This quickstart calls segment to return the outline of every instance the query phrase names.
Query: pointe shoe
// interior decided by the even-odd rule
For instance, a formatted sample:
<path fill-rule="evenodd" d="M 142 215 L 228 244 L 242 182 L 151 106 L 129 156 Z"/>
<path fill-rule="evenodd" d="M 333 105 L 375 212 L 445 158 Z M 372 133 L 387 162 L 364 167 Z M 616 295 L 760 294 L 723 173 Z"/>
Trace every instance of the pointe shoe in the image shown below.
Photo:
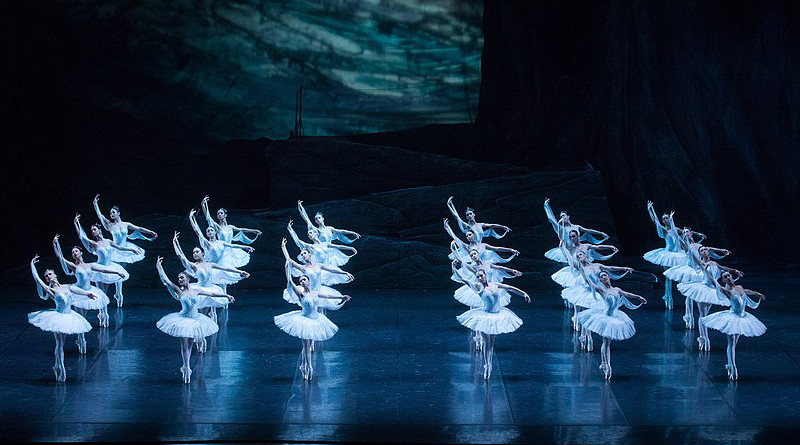
<path fill-rule="evenodd" d="M 309 381 L 312 380 L 313 376 L 313 372 L 314 372 L 313 368 L 310 364 L 308 367 L 308 379 Z"/>
<path fill-rule="evenodd" d="M 589 352 L 593 351 L 593 341 L 591 337 L 592 336 L 587 336 L 587 342 L 586 340 L 587 348 L 586 350 Z"/>
<path fill-rule="evenodd" d="M 60 378 L 60 369 L 56 366 L 55 365 L 52 369 L 54 373 L 56 382 L 57 381 L 61 381 Z"/>
<path fill-rule="evenodd" d="M 732 373 L 732 368 L 730 364 L 726 364 L 725 367 L 728 377 L 729 380 L 733 380 Z"/>
<path fill-rule="evenodd" d="M 121 307 L 123 306 L 124 296 L 121 294 L 115 294 L 114 297 L 117 302 L 117 307 Z"/>
<path fill-rule="evenodd" d="M 738 380 L 738 370 L 736 366 L 737 365 L 732 365 L 731 378 L 731 380 L 735 380 L 734 381 Z"/>
<path fill-rule="evenodd" d="M 684 320 L 686 329 L 693 329 L 694 327 L 693 318 L 689 316 L 685 315 L 681 318 Z"/>
<path fill-rule="evenodd" d="M 662 298 L 665 302 L 666 309 L 671 310 L 673 309 L 673 301 L 671 297 L 670 296 L 664 295 Z"/>
<path fill-rule="evenodd" d="M 485 363 L 483 367 L 484 369 L 484 379 L 487 380 L 488 380 L 490 376 L 490 372 L 488 367 Z"/>
<path fill-rule="evenodd" d="M 189 367 L 182 366 L 180 369 L 182 376 L 183 382 L 188 384 L 189 383 L 190 383 L 192 371 Z"/>
<path fill-rule="evenodd" d="M 312 340 L 310 347 L 310 352 L 315 352 L 315 341 Z"/>

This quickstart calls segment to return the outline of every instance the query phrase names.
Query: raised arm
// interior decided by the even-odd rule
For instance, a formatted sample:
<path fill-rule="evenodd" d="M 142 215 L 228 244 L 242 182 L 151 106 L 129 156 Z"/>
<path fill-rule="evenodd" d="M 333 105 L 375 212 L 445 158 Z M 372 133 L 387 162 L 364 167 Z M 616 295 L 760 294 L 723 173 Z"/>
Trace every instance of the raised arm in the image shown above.
<path fill-rule="evenodd" d="M 302 218 L 306 223 L 309 228 L 316 228 L 316 227 L 308 215 L 306 210 L 302 204 L 302 200 L 298 200 L 298 209 L 300 213 Z"/>
<path fill-rule="evenodd" d="M 478 293 L 482 290 L 481 287 L 482 286 L 479 282 L 471 280 L 464 275 L 462 273 L 457 265 L 461 262 L 455 259 L 451 264 L 451 268 L 454 275 L 459 278 L 461 282 L 467 285 L 474 291 Z"/>
<path fill-rule="evenodd" d="M 531 303 L 531 299 L 529 295 L 525 292 L 514 286 L 503 283 L 495 283 L 499 288 L 503 288 L 524 298 L 527 303 Z"/>
<path fill-rule="evenodd" d="M 556 219 L 552 209 L 549 203 L 549 198 L 546 198 L 544 202 L 544 208 L 546 217 L 553 227 L 554 231 L 560 236 L 560 232 L 559 221 Z"/>
<path fill-rule="evenodd" d="M 99 207 L 99 194 L 97 194 L 93 201 L 93 206 L 97 216 L 101 223 L 103 227 L 107 230 L 109 230 L 110 222 L 102 213 Z"/>
<path fill-rule="evenodd" d="M 293 291 L 299 299 L 303 299 L 304 297 L 302 289 L 293 282 L 291 274 L 291 269 L 292 265 L 289 261 L 285 261 L 285 273 L 287 281 Z"/>
<path fill-rule="evenodd" d="M 654 208 L 652 201 L 647 201 L 647 207 L 648 213 L 652 222 L 656 225 L 658 236 L 665 239 L 667 232 L 668 228 L 663 226 L 659 220 Z"/>
<path fill-rule="evenodd" d="M 196 210 L 192 209 L 189 213 L 188 217 L 192 228 L 198 237 L 200 243 L 204 250 L 208 250 L 210 243 L 205 237 L 196 220 L 195 213 L 196 215 Z"/>
<path fill-rule="evenodd" d="M 194 273 L 196 270 L 196 265 L 189 261 L 182 249 L 179 242 L 179 232 L 175 231 L 172 242 L 174 250 L 181 263 L 186 270 Z"/>
<path fill-rule="evenodd" d="M 310 244 L 301 241 L 296 233 L 293 228 L 293 222 L 294 221 L 290 220 L 287 225 L 287 229 L 291 237 L 299 249 L 306 249 L 310 247 Z"/>
<path fill-rule="evenodd" d="M 201 200 L 201 207 L 205 217 L 208 225 L 212 227 L 218 232 L 220 231 L 220 227 L 218 223 L 214 221 L 209 210 L 208 204 L 209 198 L 208 194 Z"/>
<path fill-rule="evenodd" d="M 283 238 L 281 244 L 281 249 L 283 254 L 286 261 L 290 262 L 293 267 L 300 268 L 305 267 L 292 259 L 291 258 L 289 254 L 286 246 L 287 242 L 286 238 Z"/>
<path fill-rule="evenodd" d="M 53 240 L 53 245 L 55 253 L 58 259 L 65 274 L 70 275 L 74 275 L 73 271 L 76 267 L 75 263 L 69 261 L 64 258 L 62 250 L 60 246 L 59 239 L 60 235 L 56 234 Z"/>
<path fill-rule="evenodd" d="M 456 220 L 457 223 L 460 229 L 465 232 L 471 229 L 470 228 L 469 225 L 461 218 L 456 209 L 453 202 L 453 196 L 450 196 L 447 201 L 447 206 L 450 212 Z"/>
<path fill-rule="evenodd" d="M 156 268 L 158 272 L 160 279 L 175 300 L 180 300 L 179 294 L 180 288 L 171 281 L 166 274 L 162 265 L 163 257 L 158 256 L 156 263 Z"/>
<path fill-rule="evenodd" d="M 74 220 L 74 224 L 75 228 L 80 240 L 83 245 L 87 250 L 87 251 L 94 252 L 96 248 L 96 242 L 90 240 L 80 224 L 80 214 L 76 214 Z"/>
<path fill-rule="evenodd" d="M 38 273 L 37 269 L 35 265 L 39 260 L 39 255 L 35 255 L 30 263 L 32 275 L 37 285 L 37 290 L 40 298 L 44 299 L 48 299 L 48 297 L 54 297 L 55 293 L 40 277 Z"/>
<path fill-rule="evenodd" d="M 443 221 L 443 223 L 445 230 L 458 245 L 458 246 L 462 248 L 465 244 L 464 242 L 460 240 L 452 230 L 452 229 L 449 225 L 449 221 L 446 217 Z"/>

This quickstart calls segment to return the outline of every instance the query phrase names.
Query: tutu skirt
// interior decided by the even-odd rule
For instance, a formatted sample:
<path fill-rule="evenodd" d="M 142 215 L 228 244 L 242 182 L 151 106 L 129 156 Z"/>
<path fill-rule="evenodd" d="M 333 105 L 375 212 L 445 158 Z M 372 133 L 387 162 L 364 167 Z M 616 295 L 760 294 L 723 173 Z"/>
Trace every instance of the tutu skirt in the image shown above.
<path fill-rule="evenodd" d="M 484 303 L 479 294 L 478 294 L 471 288 L 467 285 L 463 285 L 457 289 L 454 294 L 454 298 L 461 303 L 470 307 L 471 308 L 484 308 Z M 499 303 L 502 306 L 506 306 L 510 303 L 511 297 L 507 291 L 500 289 L 501 295 Z"/>
<path fill-rule="evenodd" d="M 551 278 L 558 284 L 565 288 L 585 283 L 581 275 L 574 275 L 570 266 L 566 266 L 558 271 L 551 275 Z"/>
<path fill-rule="evenodd" d="M 728 335 L 733 335 L 737 334 L 749 337 L 754 337 L 763 335 L 767 329 L 763 323 L 751 314 L 746 312 L 741 316 L 735 314 L 729 311 L 721 311 L 701 318 L 700 320 L 706 327 L 717 330 Z"/>
<path fill-rule="evenodd" d="M 716 289 L 709 286 L 702 282 L 698 283 L 679 283 L 677 286 L 678 290 L 686 297 L 698 303 L 706 303 L 723 306 L 730 306 L 730 300 L 721 298 L 719 296 Z"/>
<path fill-rule="evenodd" d="M 686 262 L 686 255 L 682 252 L 674 252 L 670 251 L 665 248 L 660 248 L 649 251 L 643 255 L 645 260 L 651 263 L 665 267 L 673 267 Z"/>
<path fill-rule="evenodd" d="M 312 318 L 302 315 L 302 310 L 298 310 L 283 314 L 274 317 L 274 321 L 277 327 L 289 335 L 306 340 L 324 341 L 333 337 L 339 328 L 327 318 L 324 314 L 316 313 L 316 317 Z"/>
<path fill-rule="evenodd" d="M 457 320 L 464 326 L 472 330 L 491 335 L 509 333 L 518 329 L 524 322 L 513 312 L 505 307 L 501 307 L 498 312 L 494 313 L 487 312 L 482 309 L 471 309 L 457 316 Z"/>
<path fill-rule="evenodd" d="M 226 247 L 225 251 L 224 251 L 221 263 L 222 263 L 227 267 L 240 268 L 248 264 L 250 260 L 250 254 L 243 249 Z"/>
<path fill-rule="evenodd" d="M 631 338 L 635 333 L 635 328 L 634 323 L 627 314 L 616 309 L 612 315 L 607 315 L 605 307 L 598 307 L 583 311 L 578 313 L 577 317 L 579 324 L 588 330 L 601 336 L 609 338 L 613 340 L 623 340 Z"/>
<path fill-rule="evenodd" d="M 108 263 L 110 264 L 100 265 L 106 268 L 115 270 L 119 272 L 123 275 L 122 277 L 116 274 L 110 273 L 105 273 L 94 271 L 90 271 L 89 276 L 90 280 L 96 283 L 113 284 L 122 281 L 126 281 L 129 277 L 129 273 L 120 264 L 113 262 Z"/>
<path fill-rule="evenodd" d="M 120 263 L 134 263 L 144 259 L 145 255 L 145 251 L 140 247 L 128 241 L 123 247 L 136 249 L 136 253 L 132 252 L 115 249 L 112 250 L 109 256 L 109 260 L 113 262 Z"/>
<path fill-rule="evenodd" d="M 42 330 L 48 332 L 57 332 L 65 334 L 79 334 L 91 331 L 91 326 L 85 318 L 78 314 L 70 310 L 69 312 L 59 312 L 53 309 L 38 311 L 28 314 L 28 322 Z"/>
<path fill-rule="evenodd" d="M 592 308 L 601 305 L 604 307 L 603 299 L 596 298 L 592 291 L 585 285 L 576 285 L 563 289 L 561 292 L 561 297 L 571 303 L 572 305 L 584 308 Z"/>
<path fill-rule="evenodd" d="M 329 310 L 337 310 L 342 307 L 341 300 L 336 299 L 319 298 L 318 307 Z M 323 295 L 330 296 L 341 297 L 342 293 L 337 290 L 327 286 L 320 286 L 318 293 Z M 283 299 L 288 302 L 293 304 L 300 305 L 300 303 L 296 295 L 292 292 L 284 288 L 283 293 Z"/>
<path fill-rule="evenodd" d="M 684 264 L 684 265 L 675 266 L 671 267 L 663 272 L 666 277 L 671 280 L 678 283 L 696 283 L 704 281 L 704 275 L 702 271 L 698 271 L 690 266 Z"/>
<path fill-rule="evenodd" d="M 233 284 L 237 283 L 244 278 L 238 273 L 234 273 L 221 270 L 217 269 L 212 269 L 212 277 L 211 281 L 215 284 Z M 229 267 L 228 265 L 223 267 Z"/>
<path fill-rule="evenodd" d="M 156 324 L 157 328 L 163 332 L 173 337 L 184 338 L 201 339 L 217 333 L 219 329 L 218 325 L 207 316 L 200 314 L 196 314 L 192 317 L 184 316 L 179 313 L 170 313 L 159 320 Z"/>
<path fill-rule="evenodd" d="M 564 257 L 563 253 L 559 247 L 555 247 L 545 252 L 544 256 L 549 259 L 561 263 L 567 263 L 567 259 Z"/>
<path fill-rule="evenodd" d="M 82 296 L 78 296 L 78 298 L 74 298 L 71 304 L 73 307 L 88 310 L 99 310 L 105 307 L 109 304 L 109 297 L 100 289 L 94 286 L 90 286 L 90 289 L 85 289 L 98 297 L 95 299 L 86 298 Z"/>

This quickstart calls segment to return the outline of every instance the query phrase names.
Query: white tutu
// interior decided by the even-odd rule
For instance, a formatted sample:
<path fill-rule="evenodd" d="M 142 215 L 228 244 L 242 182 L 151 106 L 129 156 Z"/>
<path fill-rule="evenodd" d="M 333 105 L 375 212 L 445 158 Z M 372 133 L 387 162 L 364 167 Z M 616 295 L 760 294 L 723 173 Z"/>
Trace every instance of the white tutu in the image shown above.
<path fill-rule="evenodd" d="M 320 283 L 324 285 L 328 285 L 345 284 L 350 282 L 348 276 L 344 274 L 334 273 L 324 270 L 320 270 Z"/>
<path fill-rule="evenodd" d="M 544 256 L 549 259 L 561 263 L 567 263 L 567 259 L 564 256 L 562 251 L 560 247 L 555 247 L 545 252 Z"/>
<path fill-rule="evenodd" d="M 222 259 L 222 263 L 228 267 L 236 268 L 240 268 L 248 264 L 250 260 L 250 254 L 243 249 L 226 247 Z"/>
<path fill-rule="evenodd" d="M 643 256 L 645 260 L 651 263 L 665 267 L 671 267 L 683 264 L 686 260 L 686 254 L 682 252 L 672 252 L 663 247 L 646 252 Z"/>
<path fill-rule="evenodd" d="M 472 330 L 492 335 L 508 333 L 515 331 L 524 323 L 514 312 L 504 307 L 500 307 L 498 312 L 494 313 L 487 312 L 482 309 L 471 309 L 457 316 L 457 320 L 464 326 Z"/>
<path fill-rule="evenodd" d="M 329 310 L 339 310 L 343 305 L 339 299 L 335 299 L 319 298 L 318 307 L 320 307 Z M 282 296 L 284 300 L 293 304 L 300 305 L 299 300 L 294 292 L 284 288 Z M 321 286 L 317 290 L 319 294 L 324 294 L 322 295 L 340 297 L 343 295 L 337 290 L 327 286 Z"/>
<path fill-rule="evenodd" d="M 212 277 L 211 281 L 215 284 L 233 284 L 237 283 L 244 278 L 238 273 L 229 272 L 222 270 L 216 269 L 212 269 Z"/>
<path fill-rule="evenodd" d="M 461 303 L 472 308 L 484 308 L 484 303 L 479 294 L 467 285 L 463 285 L 454 292 L 454 298 Z M 501 294 L 499 302 L 500 306 L 507 306 L 511 300 L 511 295 L 503 289 L 498 290 Z"/>
<path fill-rule="evenodd" d="M 183 316 L 177 313 L 171 313 L 161 318 L 156 324 L 157 328 L 163 332 L 173 337 L 199 339 L 212 335 L 218 332 L 219 328 L 217 324 L 207 316 L 200 314 L 196 314 L 191 317 Z"/>
<path fill-rule="evenodd" d="M 684 264 L 684 265 L 675 266 L 671 267 L 663 272 L 666 277 L 671 280 L 678 283 L 696 283 L 701 282 L 705 279 L 704 273 Z"/>
<path fill-rule="evenodd" d="M 585 283 L 582 277 L 579 273 L 578 275 L 573 274 L 572 268 L 570 266 L 566 266 L 558 271 L 551 275 L 551 278 L 558 284 L 565 288 Z"/>
<path fill-rule="evenodd" d="M 702 282 L 698 283 L 679 283 L 677 286 L 678 290 L 685 296 L 699 303 L 706 303 L 723 306 L 730 306 L 730 301 L 726 298 L 720 298 L 715 288 L 709 286 Z"/>
<path fill-rule="evenodd" d="M 140 247 L 128 241 L 123 247 L 136 249 L 137 253 L 115 249 L 112 250 L 109 256 L 109 260 L 113 262 L 120 263 L 134 263 L 144 259 L 145 255 L 145 251 Z"/>
<path fill-rule="evenodd" d="M 51 332 L 57 332 L 65 334 L 79 334 L 91 331 L 91 326 L 87 320 L 79 314 L 73 311 L 65 312 L 59 312 L 53 309 L 39 311 L 28 313 L 28 322 L 44 331 Z"/>
<path fill-rule="evenodd" d="M 105 268 L 112 269 L 120 272 L 124 276 L 120 277 L 119 275 L 112 273 L 104 273 L 91 270 L 89 273 L 89 280 L 97 283 L 112 284 L 121 281 L 126 281 L 129 277 L 129 273 L 124 268 L 124 267 L 117 263 L 112 262 L 105 265 L 99 265 Z"/>
<path fill-rule="evenodd" d="M 729 311 L 720 311 L 701 318 L 700 320 L 706 327 L 717 330 L 725 334 L 730 335 L 738 334 L 748 337 L 754 337 L 763 335 L 767 329 L 763 323 L 750 313 L 745 312 L 740 316 Z"/>
<path fill-rule="evenodd" d="M 581 284 L 563 289 L 561 292 L 561 297 L 571 303 L 572 305 L 584 308 L 592 308 L 604 305 L 603 300 L 599 296 L 596 298 L 593 292 L 585 285 Z"/>
<path fill-rule="evenodd" d="M 307 317 L 302 314 L 302 310 L 298 310 L 283 314 L 274 317 L 274 321 L 277 327 L 289 335 L 306 340 L 324 341 L 332 338 L 339 328 L 327 318 L 324 314 L 316 313 L 315 318 Z"/>
<path fill-rule="evenodd" d="M 627 314 L 619 310 L 615 310 L 611 316 L 607 315 L 605 306 L 602 306 L 579 312 L 577 316 L 578 323 L 586 329 L 603 337 L 607 337 L 613 340 L 623 340 L 631 338 L 635 333 L 635 328 L 634 323 Z"/>
<path fill-rule="evenodd" d="M 88 298 L 80 295 L 76 295 L 71 302 L 72 307 L 87 310 L 99 310 L 105 307 L 109 304 L 109 297 L 100 289 L 94 286 L 90 286 L 90 289 L 86 290 L 98 297 L 95 299 Z"/>

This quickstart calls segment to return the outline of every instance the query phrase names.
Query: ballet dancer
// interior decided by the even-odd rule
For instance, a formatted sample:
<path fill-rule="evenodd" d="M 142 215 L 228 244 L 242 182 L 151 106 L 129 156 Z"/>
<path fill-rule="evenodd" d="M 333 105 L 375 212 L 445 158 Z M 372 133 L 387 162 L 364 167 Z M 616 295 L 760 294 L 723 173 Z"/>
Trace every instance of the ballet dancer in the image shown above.
<path fill-rule="evenodd" d="M 295 261 L 291 258 L 286 246 L 288 241 L 283 237 L 281 244 L 281 249 L 285 259 L 290 263 L 292 275 L 296 277 L 305 276 L 309 278 L 309 286 L 311 290 L 328 295 L 332 295 L 341 298 L 341 293 L 328 285 L 348 283 L 352 282 L 354 278 L 352 274 L 346 272 L 335 266 L 330 266 L 319 263 L 307 249 L 302 250 L 299 255 L 302 263 Z M 283 293 L 283 298 L 288 302 L 299 305 L 299 301 L 295 293 L 291 291 L 289 286 Z M 329 302 L 331 300 L 320 302 L 319 309 L 329 309 L 334 310 L 339 309 L 341 305 Z"/>
<path fill-rule="evenodd" d="M 482 355 L 484 366 L 484 379 L 489 379 L 492 371 L 492 363 L 494 348 L 495 335 L 513 332 L 524 323 L 515 313 L 500 304 L 501 291 L 511 292 L 524 298 L 526 302 L 530 303 L 530 296 L 519 288 L 502 283 L 490 283 L 483 269 L 477 270 L 474 281 L 461 273 L 456 260 L 452 262 L 452 271 L 474 290 L 480 296 L 483 301 L 482 307 L 468 310 L 457 317 L 458 321 L 464 326 L 474 331 L 480 332 L 483 339 Z"/>
<path fill-rule="evenodd" d="M 104 237 L 101 228 L 97 224 L 93 224 L 90 229 L 94 240 L 89 239 L 87 235 L 84 231 L 80 223 L 80 214 L 76 214 L 74 221 L 74 225 L 83 246 L 91 253 L 97 256 L 97 264 L 115 271 L 112 273 L 92 272 L 90 278 L 93 283 L 107 294 L 109 285 L 115 284 L 115 292 L 114 297 L 117 302 L 117 307 L 122 307 L 124 301 L 123 288 L 123 284 L 129 277 L 129 273 L 125 270 L 123 266 L 111 260 L 113 250 L 119 250 L 136 254 L 136 250 L 129 246 L 123 247 Z"/>
<path fill-rule="evenodd" d="M 76 282 L 73 286 L 96 295 L 95 299 L 76 298 L 71 306 L 86 310 L 98 310 L 98 316 L 99 326 L 104 327 L 108 327 L 109 318 L 107 307 L 109 303 L 109 299 L 104 291 L 95 286 L 91 285 L 91 278 L 93 273 L 116 274 L 121 278 L 124 276 L 118 270 L 105 267 L 96 263 L 86 263 L 83 259 L 83 254 L 80 248 L 75 245 L 71 250 L 71 255 L 74 262 L 70 262 L 64 258 L 59 241 L 59 235 L 56 235 L 53 240 L 53 245 L 55 253 L 60 263 L 65 274 L 75 276 Z"/>
<path fill-rule="evenodd" d="M 647 206 L 648 214 L 651 220 L 656 226 L 658 236 L 665 240 L 665 247 L 656 249 L 647 252 L 642 256 L 645 260 L 655 265 L 662 266 L 665 270 L 685 263 L 686 258 L 680 248 L 679 241 L 680 235 L 674 224 L 674 212 L 667 214 L 663 214 L 660 221 L 657 216 L 652 201 L 648 201 Z M 665 283 L 665 292 L 662 298 L 665 302 L 666 309 L 673 310 L 672 285 L 672 280 L 667 276 Z"/>
<path fill-rule="evenodd" d="M 56 381 L 66 382 L 66 369 L 64 363 L 64 347 L 65 335 L 77 334 L 79 338 L 77 342 L 81 354 L 86 354 L 86 343 L 83 335 L 91 330 L 91 325 L 79 314 L 71 310 L 71 304 L 82 297 L 92 299 L 97 298 L 94 294 L 75 287 L 60 284 L 56 275 L 52 269 L 47 269 L 44 275 L 49 283 L 45 283 L 39 276 L 35 265 L 39 260 L 39 256 L 35 255 L 30 263 L 32 275 L 37 285 L 38 296 L 44 300 L 51 299 L 55 302 L 55 309 L 42 310 L 29 313 L 28 318 L 29 323 L 46 332 L 53 332 L 55 339 L 55 348 L 54 352 L 55 362 L 53 369 Z"/>
<path fill-rule="evenodd" d="M 486 244 L 477 240 L 477 235 L 471 229 L 465 233 L 466 243 L 460 240 L 449 225 L 449 219 L 444 218 L 443 223 L 445 230 L 453 240 L 459 250 L 459 256 L 468 257 L 471 250 L 477 250 L 482 261 L 492 264 L 500 264 L 509 262 L 515 257 L 519 255 L 519 251 L 511 248 L 503 247 L 497 247 Z M 507 253 L 511 255 L 507 258 L 502 258 L 498 253 Z M 452 254 L 448 257 L 452 260 L 457 258 Z"/>
<path fill-rule="evenodd" d="M 301 250 L 307 250 L 315 259 L 319 263 L 330 266 L 342 266 L 348 262 L 351 257 L 357 254 L 357 249 L 349 246 L 345 246 L 323 241 L 319 238 L 320 233 L 318 229 L 312 227 L 308 229 L 307 234 L 312 243 L 308 243 L 300 240 L 293 228 L 293 220 L 289 220 L 287 229 L 296 246 Z M 350 251 L 350 255 L 345 254 L 344 251 Z"/>
<path fill-rule="evenodd" d="M 211 216 L 208 205 L 209 197 L 205 196 L 201 202 L 201 206 L 209 227 L 213 227 L 216 232 L 218 239 L 223 242 L 230 243 L 237 241 L 247 245 L 251 244 L 263 233 L 256 229 L 240 228 L 227 223 L 227 210 L 223 208 L 218 208 L 216 215 L 219 222 L 215 222 Z M 250 256 L 248 252 L 242 249 L 225 246 L 222 255 L 223 261 L 226 266 L 237 268 L 243 267 L 248 264 L 250 260 Z M 255 235 L 251 238 L 247 236 L 248 233 Z"/>
<path fill-rule="evenodd" d="M 173 284 L 166 274 L 162 266 L 163 258 L 159 256 L 156 262 L 156 266 L 160 279 L 174 299 L 179 301 L 181 305 L 181 311 L 163 316 L 156 324 L 158 329 L 169 335 L 180 339 L 181 345 L 182 366 L 180 369 L 184 383 L 190 383 L 192 371 L 190 365 L 192 346 L 192 340 L 199 346 L 205 338 L 218 332 L 219 327 L 212 319 L 198 312 L 197 307 L 205 297 L 221 297 L 226 298 L 231 302 L 235 301 L 232 296 L 219 292 L 213 292 L 205 287 L 201 290 L 193 288 L 189 285 L 189 276 L 185 271 L 178 274 L 178 285 Z"/>
<path fill-rule="evenodd" d="M 704 273 L 701 265 L 695 262 L 695 257 L 699 252 L 700 248 L 706 247 L 709 257 L 713 259 L 720 259 L 730 254 L 729 250 L 705 246 L 700 244 L 706 237 L 702 233 L 696 232 L 685 226 L 679 239 L 679 247 L 685 257 L 684 263 L 669 268 L 663 272 L 667 279 L 677 283 L 693 283 L 702 282 L 704 278 Z M 695 320 L 692 301 L 690 298 L 686 297 L 685 302 L 685 313 L 683 317 L 686 329 L 694 329 Z M 694 237 L 699 236 L 699 240 L 695 242 Z"/>
<path fill-rule="evenodd" d="M 205 261 L 204 256 L 205 253 L 201 247 L 194 247 L 192 251 L 193 262 L 188 260 L 179 243 L 179 232 L 175 231 L 173 239 L 173 248 L 177 256 L 187 273 L 198 281 L 195 283 L 190 283 L 190 287 L 202 293 L 212 293 L 225 294 L 226 292 L 219 286 L 213 283 L 213 275 L 215 270 L 219 270 L 233 274 L 237 274 L 242 278 L 246 278 L 250 276 L 248 272 L 232 268 L 223 267 L 215 263 Z M 208 314 L 215 323 L 217 322 L 217 316 L 216 309 L 219 308 L 227 309 L 229 301 L 226 297 L 208 297 L 205 301 L 198 304 L 197 308 L 207 310 Z"/>
<path fill-rule="evenodd" d="M 311 345 L 313 341 L 323 341 L 331 339 L 339 328 L 323 314 L 316 310 L 321 300 L 340 300 L 340 305 L 351 299 L 348 295 L 337 296 L 321 294 L 311 289 L 309 277 L 304 275 L 299 278 L 300 287 L 293 283 L 291 272 L 291 263 L 287 260 L 285 264 L 285 272 L 288 286 L 295 295 L 302 309 L 279 315 L 274 317 L 274 322 L 278 328 L 290 335 L 301 339 L 303 343 L 302 349 L 300 370 L 305 380 L 311 380 L 313 376 L 313 368 L 311 364 Z"/>
<path fill-rule="evenodd" d="M 236 269 L 227 263 L 224 253 L 226 248 L 237 249 L 241 249 L 248 253 L 252 253 L 255 249 L 249 246 L 236 244 L 223 241 L 218 238 L 216 229 L 212 226 L 207 227 L 204 235 L 196 219 L 196 209 L 192 209 L 189 213 L 189 220 L 192 228 L 198 237 L 199 244 L 204 253 L 204 261 L 216 264 L 224 269 L 218 268 L 212 270 L 211 283 L 218 285 L 227 294 L 227 285 L 238 283 L 244 276 L 238 272 L 231 272 L 225 269 Z"/>
<path fill-rule="evenodd" d="M 702 282 L 688 283 L 679 283 L 677 287 L 680 293 L 697 303 L 698 313 L 698 325 L 699 337 L 697 338 L 699 351 L 710 351 L 710 341 L 708 334 L 707 327 L 701 321 L 703 317 L 707 316 L 712 305 L 731 306 L 728 300 L 721 298 L 717 295 L 716 282 L 719 278 L 722 272 L 729 272 L 737 275 L 737 279 L 745 275 L 741 271 L 720 265 L 711 259 L 710 254 L 710 249 L 704 246 L 699 248 L 697 253 L 690 251 L 693 258 L 694 263 L 700 265 L 704 271 L 704 279 Z"/>
<path fill-rule="evenodd" d="M 560 239 L 560 246 L 562 243 L 569 257 L 574 258 L 578 252 L 583 252 L 589 262 L 607 260 L 614 256 L 620 250 L 616 247 L 611 245 L 597 245 L 580 242 L 579 238 L 579 234 L 577 230 L 569 230 L 569 240 Z M 567 265 L 551 275 L 551 279 L 564 288 L 580 284 L 581 278 L 579 272 L 568 264 Z M 598 252 L 601 250 L 610 250 L 611 253 L 603 255 Z M 565 306 L 570 305 L 565 299 Z"/>
<path fill-rule="evenodd" d="M 510 227 L 498 224 L 480 223 L 475 220 L 475 213 L 473 209 L 469 207 L 466 208 L 465 213 L 466 220 L 462 220 L 453 203 L 453 196 L 450 196 L 447 201 L 447 206 L 457 223 L 462 232 L 466 234 L 470 230 L 476 235 L 477 242 L 482 242 L 483 238 L 487 236 L 493 237 L 498 239 L 503 237 L 511 231 Z"/>
<path fill-rule="evenodd" d="M 591 309 L 602 303 L 596 297 L 591 283 L 598 284 L 600 273 L 604 273 L 615 279 L 619 279 L 635 270 L 628 267 L 609 266 L 594 262 L 589 262 L 587 253 L 579 250 L 574 257 L 568 253 L 562 242 L 561 246 L 563 250 L 562 254 L 569 262 L 570 267 L 574 269 L 581 277 L 580 281 L 575 285 L 563 289 L 561 293 L 562 298 L 568 300 L 573 307 L 574 313 L 572 319 L 573 328 L 580 333 L 579 340 L 582 351 L 593 351 L 593 339 L 590 331 L 584 328 L 579 321 L 579 314 L 585 309 Z"/>
<path fill-rule="evenodd" d="M 111 252 L 111 260 L 115 262 L 124 263 L 133 263 L 144 259 L 145 251 L 140 247 L 128 241 L 140 239 L 150 241 L 157 239 L 157 233 L 149 229 L 144 228 L 122 220 L 118 206 L 113 206 L 109 213 L 109 218 L 106 218 L 102 213 L 99 206 L 99 194 L 97 194 L 93 201 L 93 206 L 98 218 L 105 229 L 111 233 L 113 241 L 119 246 L 124 247 L 130 247 L 134 251 L 118 249 Z"/>
<path fill-rule="evenodd" d="M 767 330 L 765 326 L 758 318 L 746 312 L 746 307 L 757 308 L 761 302 L 767 298 L 759 292 L 746 289 L 736 284 L 731 274 L 726 271 L 721 274 L 719 280 L 713 280 L 719 295 L 727 299 L 730 305 L 730 309 L 717 312 L 701 318 L 700 322 L 707 327 L 720 331 L 727 336 L 727 363 L 725 367 L 730 380 L 738 380 L 738 373 L 736 362 L 736 346 L 740 336 L 753 337 L 763 335 Z M 704 270 L 710 280 L 712 277 L 709 265 Z M 750 296 L 758 298 L 756 302 Z"/>
<path fill-rule="evenodd" d="M 577 230 L 579 234 L 579 240 L 588 242 L 592 244 L 600 244 L 606 241 L 609 237 L 606 233 L 592 229 L 588 229 L 582 226 L 572 223 L 569 216 L 566 211 L 561 211 L 557 220 L 549 204 L 549 197 L 544 200 L 544 208 L 546 216 L 559 238 L 568 238 L 569 231 Z M 545 257 L 554 261 L 561 263 L 567 263 L 567 259 L 563 257 L 562 253 L 559 247 L 555 247 L 545 252 Z"/>
<path fill-rule="evenodd" d="M 314 229 L 318 231 L 320 241 L 329 243 L 334 240 L 338 240 L 346 244 L 350 244 L 355 241 L 361 238 L 361 235 L 353 231 L 335 228 L 325 224 L 324 218 L 322 212 L 317 212 L 314 218 L 316 225 L 311 221 L 303 205 L 301 200 L 298 200 L 298 209 L 302 217 L 306 223 L 309 230 Z"/>
<path fill-rule="evenodd" d="M 623 305 L 630 309 L 636 309 L 642 305 L 647 303 L 646 299 L 640 296 L 620 289 L 611 285 L 611 278 L 609 274 L 603 271 L 598 274 L 599 284 L 588 277 L 583 268 L 580 268 L 586 282 L 591 283 L 593 290 L 601 300 L 601 304 L 582 312 L 578 316 L 579 323 L 589 331 L 600 335 L 603 339 L 601 350 L 601 364 L 599 368 L 604 374 L 605 380 L 610 380 L 612 375 L 611 358 L 611 340 L 617 341 L 631 338 L 635 333 L 634 323 L 629 316 L 619 309 Z M 641 301 L 638 305 L 631 302 L 631 298 Z"/>

